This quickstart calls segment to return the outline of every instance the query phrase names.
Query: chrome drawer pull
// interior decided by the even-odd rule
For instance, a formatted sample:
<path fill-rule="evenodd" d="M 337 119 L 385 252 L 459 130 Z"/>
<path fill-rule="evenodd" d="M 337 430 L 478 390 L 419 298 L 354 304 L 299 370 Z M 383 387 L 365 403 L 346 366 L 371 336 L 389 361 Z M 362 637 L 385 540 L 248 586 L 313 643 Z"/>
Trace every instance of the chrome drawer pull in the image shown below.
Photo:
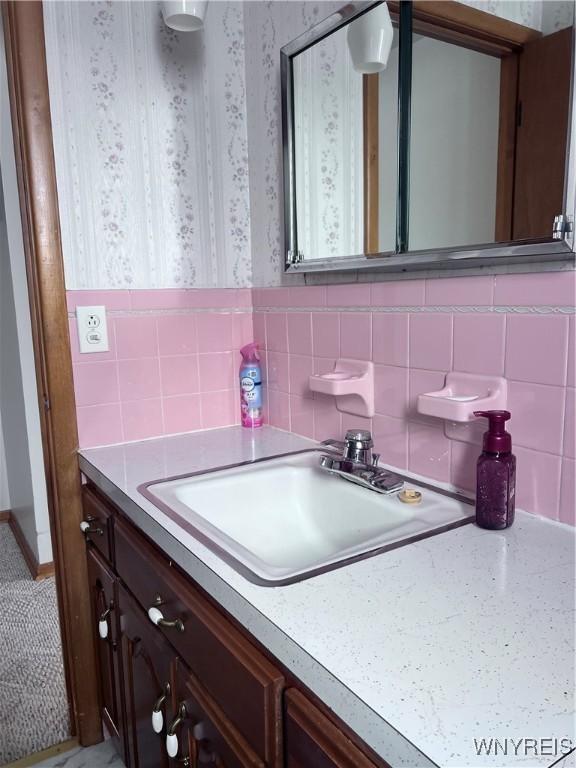
<path fill-rule="evenodd" d="M 108 635 L 108 623 L 107 619 L 111 612 L 112 607 L 109 607 L 100 615 L 98 625 L 100 639 L 106 639 Z"/>
<path fill-rule="evenodd" d="M 184 624 L 181 619 L 169 620 L 165 619 L 161 611 L 156 607 L 150 607 L 148 610 L 148 616 L 151 622 L 157 626 L 168 628 L 174 628 L 180 632 L 184 632 Z"/>
<path fill-rule="evenodd" d="M 178 726 L 182 723 L 186 716 L 186 707 L 183 702 L 179 707 L 178 714 L 171 724 L 167 732 L 166 741 L 166 749 L 169 757 L 174 758 L 178 753 L 178 737 L 174 732 Z"/>
<path fill-rule="evenodd" d="M 154 705 L 152 713 L 152 727 L 155 733 L 161 733 L 163 726 L 163 718 L 162 707 L 166 701 L 170 691 L 170 686 L 167 682 L 164 692 L 159 697 Z"/>
<path fill-rule="evenodd" d="M 80 524 L 80 528 L 82 532 L 86 535 L 95 534 L 99 535 L 103 535 L 103 531 L 102 528 L 96 527 L 91 527 L 89 522 L 83 520 Z"/>

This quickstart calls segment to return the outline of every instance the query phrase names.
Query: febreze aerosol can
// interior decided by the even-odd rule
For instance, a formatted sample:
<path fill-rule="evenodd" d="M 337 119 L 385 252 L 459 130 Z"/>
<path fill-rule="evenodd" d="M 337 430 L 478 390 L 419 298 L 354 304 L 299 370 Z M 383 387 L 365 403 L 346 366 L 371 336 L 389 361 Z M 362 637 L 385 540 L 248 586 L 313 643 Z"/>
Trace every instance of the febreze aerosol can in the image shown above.
<path fill-rule="evenodd" d="M 251 428 L 263 426 L 262 376 L 257 343 L 249 343 L 240 350 L 242 358 L 239 374 L 240 378 L 241 402 L 241 422 L 242 426 Z"/>

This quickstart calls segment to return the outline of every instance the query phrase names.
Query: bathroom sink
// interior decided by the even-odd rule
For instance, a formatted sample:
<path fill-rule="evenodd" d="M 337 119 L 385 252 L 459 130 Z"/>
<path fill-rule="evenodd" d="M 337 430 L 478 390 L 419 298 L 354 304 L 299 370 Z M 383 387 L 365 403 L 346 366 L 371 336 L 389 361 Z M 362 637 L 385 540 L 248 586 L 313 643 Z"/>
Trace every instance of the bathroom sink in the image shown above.
<path fill-rule="evenodd" d="M 259 583 L 278 585 L 301 580 L 322 571 L 456 527 L 471 521 L 471 509 L 464 499 L 456 499 L 412 482 L 408 486 L 422 491 L 422 501 L 418 505 L 402 503 L 397 494 L 382 495 L 322 471 L 319 466 L 319 452 L 312 450 L 218 470 L 144 484 L 138 490 L 185 530 L 206 544 L 248 578 Z"/>

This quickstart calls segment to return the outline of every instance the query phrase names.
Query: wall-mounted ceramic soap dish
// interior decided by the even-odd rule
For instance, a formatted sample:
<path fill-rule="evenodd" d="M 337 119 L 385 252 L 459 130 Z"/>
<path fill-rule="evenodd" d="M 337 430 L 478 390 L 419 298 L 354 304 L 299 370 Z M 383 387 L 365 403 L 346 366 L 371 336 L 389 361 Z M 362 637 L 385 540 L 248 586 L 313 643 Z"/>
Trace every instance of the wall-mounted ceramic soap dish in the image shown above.
<path fill-rule="evenodd" d="M 370 417 L 374 415 L 374 367 L 372 362 L 368 362 L 349 359 L 338 359 L 335 364 L 333 371 L 323 374 L 317 374 L 309 376 L 309 388 L 314 392 L 334 396 L 336 400 L 336 406 L 339 411 L 365 417 Z"/>
<path fill-rule="evenodd" d="M 474 411 L 484 410 L 504 410 L 507 406 L 507 381 L 502 377 L 452 372 L 447 374 L 444 389 L 419 395 L 417 402 L 417 410 L 423 414 L 455 422 L 466 422 L 475 420 Z"/>

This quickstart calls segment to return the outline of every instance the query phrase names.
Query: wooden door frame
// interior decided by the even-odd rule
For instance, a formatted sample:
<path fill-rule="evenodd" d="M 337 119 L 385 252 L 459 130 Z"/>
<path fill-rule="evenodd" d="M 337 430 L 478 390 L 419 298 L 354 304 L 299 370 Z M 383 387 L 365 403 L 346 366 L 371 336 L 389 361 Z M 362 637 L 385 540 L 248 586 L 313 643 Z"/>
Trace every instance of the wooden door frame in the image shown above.
<path fill-rule="evenodd" d="M 83 746 L 102 741 L 102 732 L 85 543 L 79 525 L 82 519 L 81 483 L 77 457 L 78 441 L 72 369 L 49 97 L 42 3 L 38 0 L 2 0 L 2 9 L 12 124 L 26 265 L 51 533 L 55 567 L 63 653 L 72 733 Z"/>

